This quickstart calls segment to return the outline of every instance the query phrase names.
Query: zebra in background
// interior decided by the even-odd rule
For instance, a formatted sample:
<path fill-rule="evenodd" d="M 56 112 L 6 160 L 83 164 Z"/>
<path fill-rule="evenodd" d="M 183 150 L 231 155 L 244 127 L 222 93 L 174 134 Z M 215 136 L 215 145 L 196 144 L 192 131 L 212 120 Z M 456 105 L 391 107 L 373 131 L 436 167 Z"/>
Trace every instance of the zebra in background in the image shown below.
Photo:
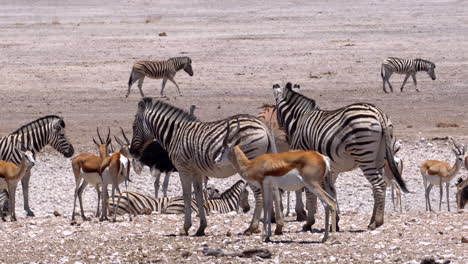
<path fill-rule="evenodd" d="M 393 73 L 402 74 L 406 75 L 400 90 L 402 92 L 405 85 L 410 75 L 414 82 L 415 88 L 418 92 L 416 77 L 416 73 L 420 71 L 426 71 L 430 77 L 434 80 L 436 79 L 435 70 L 435 64 L 429 61 L 417 58 L 418 59 L 405 59 L 390 57 L 383 61 L 381 68 L 381 76 L 383 80 L 383 89 L 385 93 L 388 93 L 386 89 L 386 83 L 389 83 L 390 91 L 393 92 L 393 88 L 389 80 Z"/>
<path fill-rule="evenodd" d="M 65 134 L 65 123 L 62 117 L 52 115 L 48 115 L 31 122 L 21 127 L 9 135 L 0 138 L 0 160 L 12 162 L 18 165 L 21 160 L 21 153 L 15 148 L 21 141 L 24 145 L 29 146 L 28 150 L 32 152 L 34 155 L 39 152 L 48 144 L 67 158 L 71 157 L 74 153 L 74 149 Z M 29 205 L 29 183 L 32 171 L 28 170 L 21 182 L 23 192 L 24 204 L 24 209 L 27 213 L 27 216 L 35 216 Z"/>
<path fill-rule="evenodd" d="M 352 170 L 359 167 L 372 186 L 374 201 L 374 208 L 369 228 L 374 229 L 382 225 L 384 221 L 385 197 L 386 185 L 383 175 L 384 160 L 386 159 L 395 179 L 404 192 L 409 192 L 397 168 L 393 154 L 393 126 L 385 113 L 374 105 L 366 103 L 358 103 L 330 111 L 321 110 L 313 99 L 308 98 L 292 90 L 292 84 L 288 82 L 283 90 L 277 83 L 272 87 L 276 101 L 278 124 L 286 131 L 288 143 L 292 149 L 307 150 L 314 150 L 330 158 L 335 181 L 338 173 Z"/>
<path fill-rule="evenodd" d="M 139 215 L 146 214 L 150 214 L 153 212 L 157 212 L 161 214 L 184 214 L 184 202 L 182 197 L 165 197 L 156 199 L 150 196 L 141 194 L 136 192 L 128 192 L 128 199 L 127 196 L 127 192 L 122 193 L 120 202 L 117 206 L 117 214 L 121 215 L 126 214 Z M 237 211 L 239 207 L 242 208 L 244 213 L 250 210 L 248 202 L 248 193 L 245 182 L 241 180 L 220 195 L 218 190 L 213 188 L 208 188 L 203 191 L 203 195 L 206 200 L 204 202 L 204 207 L 207 212 L 217 211 L 219 213 L 223 214 L 233 211 Z M 194 212 L 198 214 L 198 207 L 196 201 L 192 198 L 191 207 Z M 109 201 L 109 206 L 113 206 L 112 200 Z M 118 199 L 118 194 L 116 194 L 114 198 Z"/>
<path fill-rule="evenodd" d="M 181 94 L 178 84 L 175 82 L 174 78 L 177 72 L 182 69 L 191 76 L 193 76 L 193 72 L 191 64 L 192 60 L 188 57 L 176 57 L 168 59 L 167 61 L 139 61 L 134 64 L 132 69 L 128 83 L 128 90 L 126 96 L 127 98 L 130 94 L 131 86 L 138 80 L 138 86 L 141 96 L 144 97 L 144 94 L 142 90 L 142 87 L 145 76 L 155 79 L 162 79 L 161 97 L 164 97 L 164 90 L 167 80 L 170 80 L 177 88 L 180 96 Z"/>
<path fill-rule="evenodd" d="M 227 163 L 218 165 L 214 162 L 216 156 L 221 150 L 227 133 L 226 122 L 230 126 L 241 125 L 239 139 L 240 147 L 250 159 L 265 153 L 277 153 L 274 139 L 266 125 L 256 117 L 243 114 L 230 117 L 223 120 L 208 122 L 201 122 L 194 116 L 182 110 L 162 101 L 144 97 L 138 104 L 138 108 L 133 125 L 133 135 L 130 152 L 133 157 L 138 159 L 146 146 L 154 140 L 161 144 L 168 153 L 174 165 L 178 169 L 183 191 L 185 217 L 182 235 L 187 235 L 192 224 L 191 213 L 191 192 L 193 183 L 200 221 L 200 226 L 196 233 L 197 236 L 202 236 L 207 225 L 202 194 L 202 182 L 205 177 L 225 178 L 236 174 L 236 170 L 232 165 Z M 262 201 L 261 196 L 255 195 L 256 205 L 252 221 L 245 233 L 250 234 L 258 230 L 259 220 L 262 207 Z M 276 234 L 280 234 L 282 229 L 281 216 L 277 219 L 277 227 Z M 275 207 L 279 207 L 276 189 Z M 250 188 L 258 188 L 250 182 Z"/>

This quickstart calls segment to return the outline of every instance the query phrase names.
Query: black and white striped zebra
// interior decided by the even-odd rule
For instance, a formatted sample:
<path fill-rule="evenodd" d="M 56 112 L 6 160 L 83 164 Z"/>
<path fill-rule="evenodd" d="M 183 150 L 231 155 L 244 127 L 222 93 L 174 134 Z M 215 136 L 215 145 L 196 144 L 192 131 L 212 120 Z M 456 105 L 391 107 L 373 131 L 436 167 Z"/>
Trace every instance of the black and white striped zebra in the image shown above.
<path fill-rule="evenodd" d="M 34 155 L 42 150 L 48 144 L 67 158 L 71 157 L 74 153 L 74 149 L 65 134 L 65 122 L 60 116 L 50 115 L 38 119 L 27 124 L 21 127 L 9 135 L 0 138 L 0 160 L 3 160 L 19 164 L 21 160 L 21 153 L 13 147 L 17 146 L 21 141 L 25 146 L 30 146 L 29 149 Z M 24 201 L 24 209 L 27 213 L 28 216 L 35 216 L 29 205 L 29 182 L 31 174 L 29 170 L 25 175 L 21 182 L 22 186 Z"/>
<path fill-rule="evenodd" d="M 374 197 L 374 211 L 368 228 L 374 229 L 383 224 L 384 218 L 386 184 L 383 177 L 384 160 L 387 159 L 390 168 L 396 180 L 404 192 L 409 192 L 397 168 L 393 155 L 393 127 L 390 120 L 383 111 L 371 104 L 365 103 L 358 103 L 334 110 L 329 111 L 321 110 L 313 99 L 308 98 L 292 90 L 292 86 L 289 82 L 283 90 L 277 83 L 273 88 L 278 112 L 277 116 L 279 125 L 286 131 L 288 143 L 292 149 L 307 150 L 314 150 L 329 157 L 331 161 L 331 167 L 336 179 L 338 173 L 360 168 L 363 172 L 367 180 L 371 183 Z"/>
<path fill-rule="evenodd" d="M 154 140 L 161 144 L 168 153 L 174 165 L 178 169 L 183 191 L 185 210 L 184 226 L 182 234 L 187 235 L 192 224 L 191 219 L 191 191 L 193 182 L 200 220 L 200 226 L 195 235 L 203 235 L 207 224 L 205 213 L 203 209 L 202 184 L 204 177 L 226 178 L 236 173 L 236 169 L 230 164 L 215 165 L 214 159 L 223 147 L 223 141 L 227 133 L 227 126 L 236 126 L 240 123 L 240 134 L 239 139 L 240 147 L 250 159 L 265 153 L 276 153 L 276 148 L 273 136 L 266 125 L 256 117 L 243 114 L 230 117 L 223 120 L 208 122 L 201 122 L 197 118 L 182 110 L 159 100 L 154 100 L 150 98 L 145 98 L 138 103 L 138 110 L 133 125 L 133 136 L 130 151 L 134 158 L 139 158 L 143 149 Z M 251 224 L 246 233 L 258 231 L 259 220 L 262 204 L 261 196 L 256 195 L 256 206 Z M 277 224 L 277 230 L 283 225 Z M 249 183 L 251 187 L 256 188 Z"/>
<path fill-rule="evenodd" d="M 390 57 L 383 61 L 381 68 L 381 76 L 383 80 L 383 89 L 385 93 L 388 93 L 386 89 L 386 83 L 389 83 L 390 91 L 393 92 L 393 88 L 389 80 L 393 73 L 402 74 L 406 75 L 400 90 L 402 92 L 405 85 L 410 75 L 414 82 L 415 88 L 418 92 L 416 77 L 416 73 L 422 71 L 426 71 L 430 77 L 434 80 L 436 79 L 435 70 L 435 64 L 429 61 L 417 58 L 418 59 L 405 59 Z"/>
<path fill-rule="evenodd" d="M 145 214 L 149 214 L 152 212 L 157 212 L 163 214 L 184 214 L 184 202 L 182 197 L 165 197 L 156 199 L 153 197 L 135 192 L 128 192 L 128 200 L 127 197 L 127 192 L 122 193 L 120 202 L 117 206 L 117 213 L 121 215 L 126 214 L 140 215 Z M 204 203 L 204 207 L 207 212 L 211 212 L 215 211 L 222 214 L 238 210 L 239 207 L 243 209 L 243 212 L 247 212 L 250 208 L 248 202 L 248 193 L 245 182 L 240 180 L 227 190 L 221 194 L 217 193 L 213 188 L 206 189 L 203 193 L 205 199 Z M 191 205 L 193 212 L 198 213 L 198 207 L 195 199 L 192 199 Z M 110 206 L 113 206 L 111 199 L 110 202 L 109 200 Z M 114 198 L 118 199 L 118 194 L 116 194 Z"/>
<path fill-rule="evenodd" d="M 132 69 L 128 83 L 128 90 L 126 96 L 127 98 L 130 94 L 131 86 L 138 80 L 138 86 L 141 96 L 144 97 L 144 94 L 142 90 L 142 87 L 145 76 L 155 79 L 163 79 L 162 81 L 161 96 L 164 97 L 164 90 L 167 80 L 170 80 L 177 88 L 180 96 L 181 94 L 178 84 L 175 82 L 174 78 L 177 72 L 182 69 L 191 76 L 193 76 L 193 72 L 191 64 L 192 62 L 189 57 L 176 57 L 168 59 L 167 61 L 139 61 L 134 64 Z"/>

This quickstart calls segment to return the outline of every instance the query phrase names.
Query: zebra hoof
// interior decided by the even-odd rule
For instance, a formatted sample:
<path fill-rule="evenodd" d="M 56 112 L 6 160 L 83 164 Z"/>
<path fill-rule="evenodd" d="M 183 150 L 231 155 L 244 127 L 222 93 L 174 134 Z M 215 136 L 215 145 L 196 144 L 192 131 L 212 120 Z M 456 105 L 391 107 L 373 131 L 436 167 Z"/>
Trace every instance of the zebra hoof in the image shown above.
<path fill-rule="evenodd" d="M 274 233 L 276 235 L 283 235 L 282 227 L 279 227 L 277 226 Z"/>
<path fill-rule="evenodd" d="M 188 231 L 184 230 L 183 230 L 179 232 L 179 235 L 182 236 L 188 236 Z"/>
<path fill-rule="evenodd" d="M 309 225 L 305 224 L 304 226 L 303 224 L 302 231 L 305 232 L 312 232 L 312 225 Z"/>
<path fill-rule="evenodd" d="M 307 219 L 307 212 L 306 214 L 305 210 L 301 209 L 303 210 L 297 211 L 296 212 L 296 221 L 306 221 Z"/>
<path fill-rule="evenodd" d="M 198 237 L 205 236 L 205 234 L 204 230 L 199 230 L 195 233 L 195 237 Z"/>
<path fill-rule="evenodd" d="M 36 215 L 32 212 L 34 211 L 28 211 L 27 213 L 27 217 L 33 217 Z"/>
<path fill-rule="evenodd" d="M 244 235 L 249 236 L 253 234 L 257 234 L 261 232 L 258 228 L 250 228 L 246 229 L 243 233 Z"/>

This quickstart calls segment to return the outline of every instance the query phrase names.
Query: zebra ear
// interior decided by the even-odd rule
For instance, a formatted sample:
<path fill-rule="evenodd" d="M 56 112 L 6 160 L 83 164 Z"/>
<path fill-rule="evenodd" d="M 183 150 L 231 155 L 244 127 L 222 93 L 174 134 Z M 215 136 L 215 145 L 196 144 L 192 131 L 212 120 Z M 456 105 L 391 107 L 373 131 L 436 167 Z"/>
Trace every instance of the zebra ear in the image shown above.
<path fill-rule="evenodd" d="M 150 98 L 145 98 L 139 102 L 138 105 L 138 113 L 143 113 L 146 107 L 145 100 L 145 99 L 149 99 Z"/>
<path fill-rule="evenodd" d="M 292 83 L 290 82 L 288 82 L 285 87 L 287 89 L 291 90 L 292 88 Z"/>

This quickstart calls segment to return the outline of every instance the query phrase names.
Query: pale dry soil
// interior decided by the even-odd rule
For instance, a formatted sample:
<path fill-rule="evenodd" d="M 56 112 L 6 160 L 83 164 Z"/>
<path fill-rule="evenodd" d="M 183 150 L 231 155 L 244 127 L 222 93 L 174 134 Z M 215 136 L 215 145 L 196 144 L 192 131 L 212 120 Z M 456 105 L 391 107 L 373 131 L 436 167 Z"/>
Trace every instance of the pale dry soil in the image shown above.
<path fill-rule="evenodd" d="M 421 178 L 418 167 L 424 159 L 455 160 L 446 141 L 425 140 L 437 137 L 453 136 L 460 143 L 466 143 L 467 118 L 464 109 L 468 96 L 466 80 L 468 55 L 468 5 L 466 1 L 261 1 L 156 1 L 35 1 L 19 0 L 1 2 L 0 18 L 0 135 L 6 135 L 20 126 L 44 115 L 55 114 L 65 117 L 67 133 L 77 152 L 95 151 L 92 142 L 96 127 L 111 127 L 114 134 L 120 125 L 129 133 L 140 95 L 135 85 L 129 98 L 124 98 L 132 63 L 141 59 L 156 60 L 176 56 L 190 56 L 193 61 L 194 77 L 181 72 L 175 76 L 184 96 L 179 97 L 174 86 L 168 82 L 166 90 L 170 103 L 186 109 L 193 103 L 203 107 L 196 113 L 201 120 L 215 120 L 239 113 L 257 114 L 262 103 L 273 103 L 272 85 L 289 81 L 300 84 L 305 95 L 315 99 L 322 109 L 334 109 L 351 103 L 364 101 L 375 104 L 387 113 L 395 126 L 395 135 L 404 142 L 399 157 L 405 161 L 404 177 L 412 193 L 404 195 L 404 213 L 395 213 L 388 199 L 385 225 L 373 232 L 366 230 L 372 208 L 372 198 L 369 185 L 358 170 L 341 175 L 337 183 L 343 231 L 336 235 L 336 244 L 321 244 L 322 212 L 318 217 L 313 234 L 299 232 L 302 223 L 292 222 L 295 217 L 288 217 L 285 235 L 272 237 L 276 243 L 262 244 L 259 236 L 246 237 L 238 234 L 247 227 L 251 215 L 210 215 L 206 238 L 174 236 L 182 226 L 182 216 L 143 216 L 129 223 L 126 217 L 115 223 L 84 222 L 79 226 L 70 226 L 74 183 L 69 161 L 49 148 L 38 155 L 31 182 L 31 204 L 37 218 L 24 218 L 20 188 L 17 201 L 18 223 L 0 223 L 0 238 L 4 245 L 0 262 L 86 263 L 137 262 L 257 262 L 259 258 L 207 257 L 202 254 L 204 248 L 221 249 L 232 252 L 255 248 L 268 248 L 273 254 L 266 262 L 339 262 L 343 263 L 420 262 L 425 256 L 464 264 L 468 258 L 468 244 L 461 244 L 461 236 L 468 237 L 468 213 L 454 213 L 455 189 L 451 183 L 450 195 L 452 212 L 448 212 L 444 201 L 442 213 L 426 213 Z M 398 91 L 404 77 L 396 75 L 391 78 L 396 93 L 384 95 L 380 76 L 381 61 L 389 56 L 426 58 L 436 63 L 437 81 L 432 81 L 424 72 L 417 75 L 420 92 L 415 91 L 410 79 L 403 94 Z M 134 181 L 129 189 L 152 194 L 152 184 L 147 169 L 142 176 L 131 175 Z M 159 96 L 161 81 L 146 79 L 143 88 L 146 96 Z M 95 192 L 88 188 L 85 197 L 85 209 L 89 216 L 95 210 Z M 211 182 L 223 190 L 237 181 L 238 176 Z M 181 191 L 178 176 L 171 178 L 170 195 L 179 195 Z M 438 187 L 432 190 L 432 206 L 438 210 Z M 65 217 L 52 217 L 53 210 L 61 212 Z M 466 171 L 462 169 L 459 176 L 466 177 Z M 157 35 L 166 31 L 167 37 Z"/>

